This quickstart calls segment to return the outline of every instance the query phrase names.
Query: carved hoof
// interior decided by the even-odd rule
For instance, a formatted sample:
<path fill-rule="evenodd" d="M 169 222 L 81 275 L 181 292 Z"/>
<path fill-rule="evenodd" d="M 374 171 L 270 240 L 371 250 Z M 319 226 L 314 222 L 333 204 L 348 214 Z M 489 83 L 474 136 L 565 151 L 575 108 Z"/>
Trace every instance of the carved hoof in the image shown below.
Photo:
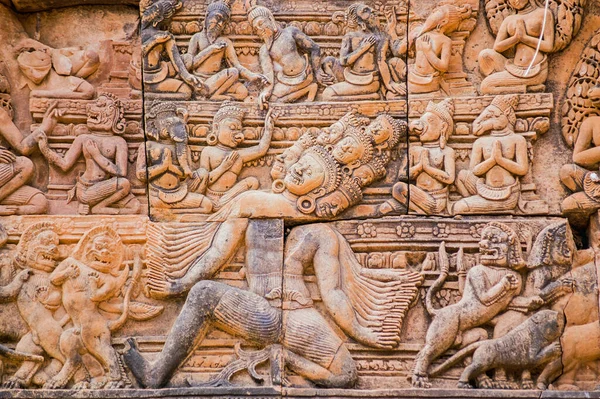
<path fill-rule="evenodd" d="M 467 382 L 463 382 L 459 381 L 457 385 L 457 388 L 462 389 L 472 389 L 474 388 L 471 384 Z"/>
<path fill-rule="evenodd" d="M 412 380 L 412 386 L 416 388 L 431 388 L 432 385 L 429 381 L 427 376 L 415 375 L 413 375 Z"/>
<path fill-rule="evenodd" d="M 535 388 L 535 385 L 533 381 L 529 379 L 523 379 L 521 383 L 521 388 L 527 390 L 531 390 Z"/>
<path fill-rule="evenodd" d="M 538 383 L 536 387 L 536 389 L 541 390 L 546 390 L 550 387 L 544 383 Z M 532 387 L 531 389 L 533 389 Z"/>

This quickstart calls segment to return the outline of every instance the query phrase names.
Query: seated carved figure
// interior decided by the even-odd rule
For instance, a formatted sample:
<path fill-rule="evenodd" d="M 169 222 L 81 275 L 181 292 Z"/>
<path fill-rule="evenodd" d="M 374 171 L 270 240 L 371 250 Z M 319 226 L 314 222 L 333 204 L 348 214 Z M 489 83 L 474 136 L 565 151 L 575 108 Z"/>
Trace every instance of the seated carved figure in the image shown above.
<path fill-rule="evenodd" d="M 50 282 L 50 275 L 57 265 L 59 257 L 58 249 L 59 239 L 50 222 L 40 222 L 31 225 L 23 233 L 17 247 L 14 259 L 15 265 L 31 274 L 16 293 L 16 300 L 18 311 L 29 329 L 28 333 L 21 337 L 15 348 L 18 352 L 43 355 L 47 355 L 45 363 L 29 360 L 23 362 L 14 375 L 4 382 L 3 388 L 18 389 L 27 388 L 33 385 L 42 385 L 59 371 L 65 359 L 59 347 L 59 341 L 66 321 L 55 318 L 54 312 L 61 306 L 61 291 Z"/>
<path fill-rule="evenodd" d="M 10 104 L 10 96 L 2 91 L 8 91 L 8 87 L 0 88 L 0 141 L 0 188 L 0 215 L 25 214 L 41 214 L 47 212 L 48 201 L 41 191 L 25 184 L 33 177 L 35 170 L 34 164 L 27 156 L 35 150 L 36 146 L 35 135 L 24 136 L 13 122 L 13 110 Z M 49 130 L 54 126 L 51 119 L 46 117 L 38 130 Z M 2 143 L 7 143 L 13 151 L 3 146 Z M 1 74 L 0 82 L 6 82 Z M 24 155 L 18 157 L 14 152 Z"/>
<path fill-rule="evenodd" d="M 335 64 L 330 68 L 334 70 L 343 68 L 343 72 L 335 73 L 338 82 L 326 88 L 323 93 L 323 99 L 336 101 L 347 100 L 380 100 L 380 89 L 384 92 L 386 98 L 391 99 L 406 94 L 406 87 L 399 81 L 395 81 L 392 77 L 403 78 L 405 74 L 405 63 L 398 58 L 388 60 L 389 54 L 392 54 L 391 37 L 387 33 L 380 30 L 377 16 L 374 9 L 364 4 L 356 3 L 346 9 L 346 18 L 350 32 L 343 37 L 339 60 L 326 59 L 324 63 Z M 394 74 L 389 70 L 395 67 Z"/>
<path fill-rule="evenodd" d="M 450 4 L 444 4 L 434 9 L 424 22 L 423 26 L 419 28 L 418 35 L 414 41 L 415 61 L 409 65 L 407 78 L 409 93 L 414 94 L 422 94 L 426 93 L 441 94 L 440 86 L 443 75 L 448 70 L 452 48 L 452 39 L 448 36 L 456 30 L 462 21 L 471 16 L 471 9 L 469 5 L 458 6 Z"/>
<path fill-rule="evenodd" d="M 562 182 L 573 194 L 564 199 L 562 205 L 562 210 L 572 223 L 585 225 L 590 216 L 600 208 L 600 174 L 599 170 L 600 160 L 600 154 L 598 149 L 600 144 L 600 116 L 588 116 L 581 124 L 573 149 L 573 164 L 564 165 L 560 171 L 560 178 Z M 587 95 L 595 106 L 600 108 L 600 85 L 596 85 L 589 90 Z"/>
<path fill-rule="evenodd" d="M 419 135 L 420 145 L 411 146 L 409 150 L 409 180 L 415 183 L 409 184 L 400 181 L 394 185 L 392 191 L 393 198 L 380 206 L 379 211 L 384 214 L 394 211 L 400 211 L 407 202 L 410 210 L 427 215 L 444 213 L 447 207 L 448 199 L 448 186 L 454 183 L 455 175 L 455 151 L 446 144 L 453 130 L 453 120 L 454 106 L 450 99 L 437 104 L 429 102 L 425 113 L 416 121 L 411 123 L 409 127 L 412 134 Z"/>
<path fill-rule="evenodd" d="M 454 214 L 459 214 L 485 212 L 499 212 L 514 211 L 518 204 L 520 196 L 520 182 L 519 178 L 527 174 L 529 167 L 526 138 L 514 133 L 514 125 L 516 121 L 515 109 L 518 103 L 518 97 L 514 95 L 495 96 L 492 102 L 477 118 L 473 123 L 473 134 L 478 136 L 490 132 L 490 135 L 478 138 L 473 145 L 469 169 L 460 171 L 457 177 L 455 184 L 459 192 L 464 198 L 454 203 L 452 210 Z"/>
<path fill-rule="evenodd" d="M 494 43 L 493 49 L 483 50 L 479 55 L 478 61 L 481 73 L 487 77 L 482 81 L 480 90 L 482 94 L 522 93 L 533 90 L 542 91 L 548 75 L 548 66 L 547 53 L 553 52 L 555 36 L 555 18 L 551 11 L 538 4 L 536 0 L 507 0 L 509 6 L 517 12 L 513 15 L 509 15 L 503 20 Z M 514 54 L 511 58 L 506 58 L 503 54 L 513 50 Z"/>
<path fill-rule="evenodd" d="M 143 83 L 149 97 L 159 97 L 188 100 L 195 94 L 202 96 L 208 93 L 208 89 L 199 77 L 193 75 L 188 71 L 172 34 L 163 25 L 169 22 L 175 12 L 182 7 L 183 3 L 179 0 L 161 0 L 155 1 L 145 0 L 140 3 L 140 8 L 142 12 L 141 25 L 142 54 L 143 62 Z"/>
<path fill-rule="evenodd" d="M 213 118 L 212 131 L 207 138 L 208 146 L 204 148 L 200 156 L 200 167 L 209 173 L 206 191 L 206 195 L 213 203 L 213 210 L 217 210 L 229 202 L 236 196 L 246 191 L 258 189 L 259 183 L 257 178 L 250 176 L 238 181 L 238 177 L 245 163 L 261 158 L 266 154 L 270 144 L 275 120 L 272 116 L 272 112 L 270 109 L 265 119 L 265 126 L 259 143 L 255 146 L 237 149 L 238 145 L 244 141 L 244 135 L 241 130 L 243 116 L 245 111 L 232 103 L 223 103 Z"/>
<path fill-rule="evenodd" d="M 319 46 L 308 36 L 296 27 L 290 25 L 283 29 L 279 27 L 270 10 L 263 6 L 253 5 L 248 9 L 248 21 L 256 33 L 264 42 L 259 51 L 259 58 L 262 71 L 267 81 L 258 97 L 259 105 L 265 108 L 268 101 L 279 102 L 294 102 L 306 97 L 306 101 L 314 101 L 317 93 L 318 85 L 328 81 L 331 77 L 327 76 L 321 68 L 321 56 Z"/>
<path fill-rule="evenodd" d="M 522 279 L 519 270 L 525 267 L 518 236 L 512 229 L 501 223 L 491 222 L 483 229 L 479 243 L 480 263 L 468 270 L 462 297 L 459 302 L 440 309 L 434 309 L 432 300 L 433 296 L 443 285 L 448 275 L 448 261 L 442 269 L 440 275 L 428 291 L 426 297 L 426 309 L 433 319 L 427 331 L 425 345 L 417 355 L 413 372 L 412 383 L 415 387 L 427 388 L 431 387 L 428 377 L 429 365 L 452 347 L 463 347 L 482 339 L 487 339 L 487 332 L 480 327 L 491 321 L 494 317 L 507 308 L 511 302 L 521 291 Z"/>
<path fill-rule="evenodd" d="M 127 178 L 128 156 L 128 149 L 126 141 L 121 135 L 125 130 L 125 124 L 123 116 L 124 108 L 119 99 L 107 93 L 99 96 L 95 102 L 87 105 L 87 125 L 90 133 L 78 135 L 63 157 L 49 147 L 46 135 L 42 131 L 37 137 L 40 150 L 49 163 L 58 167 L 61 171 L 66 172 L 72 169 L 83 155 L 85 162 L 85 171 L 77 180 L 75 187 L 69 193 L 68 202 L 75 198 L 80 202 L 79 213 L 84 214 L 136 214 L 140 212 L 141 205 L 131 192 L 131 184 Z M 55 111 L 50 117 L 56 120 L 61 115 Z"/>
<path fill-rule="evenodd" d="M 191 170 L 191 159 L 186 124 L 188 114 L 186 108 L 179 108 L 171 102 L 160 102 L 154 101 L 146 115 L 146 134 L 149 140 L 139 146 L 136 173 L 138 179 L 148 183 L 149 199 L 151 208 L 160 209 L 171 209 L 183 212 L 210 213 L 214 209 L 211 200 L 204 195 L 209 179 L 207 170 L 201 168 L 195 171 Z"/>
<path fill-rule="evenodd" d="M 244 100 L 248 95 L 248 90 L 239 79 L 243 78 L 250 81 L 259 80 L 266 84 L 266 78 L 259 74 L 254 73 L 242 66 L 238 59 L 232 41 L 222 35 L 223 31 L 231 16 L 231 11 L 228 1 L 219 0 L 213 2 L 208 5 L 204 22 L 204 29 L 200 32 L 193 35 L 189 44 L 187 53 L 182 56 L 188 70 L 202 79 L 208 90 L 207 97 L 211 100 L 225 100 L 229 99 Z"/>

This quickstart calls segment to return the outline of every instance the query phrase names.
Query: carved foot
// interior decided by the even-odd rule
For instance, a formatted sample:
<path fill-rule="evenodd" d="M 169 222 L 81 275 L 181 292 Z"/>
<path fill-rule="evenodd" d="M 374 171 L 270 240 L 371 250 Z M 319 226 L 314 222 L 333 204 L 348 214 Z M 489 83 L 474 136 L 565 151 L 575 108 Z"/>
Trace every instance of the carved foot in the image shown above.
<path fill-rule="evenodd" d="M 116 380 L 110 380 L 105 384 L 104 389 L 121 389 L 125 387 L 125 382 L 120 379 Z"/>
<path fill-rule="evenodd" d="M 421 375 L 413 374 L 412 381 L 412 386 L 416 388 L 431 388 L 431 384 L 428 379 L 427 375 Z"/>
<path fill-rule="evenodd" d="M 75 384 L 74 384 L 72 389 L 77 390 L 85 390 L 92 389 L 91 386 L 90 382 L 86 380 L 82 381 L 81 381 Z"/>
<path fill-rule="evenodd" d="M 28 383 L 24 380 L 16 377 L 12 377 L 7 381 L 2 384 L 2 388 L 7 389 L 22 389 L 26 388 L 27 384 Z"/>
<path fill-rule="evenodd" d="M 238 359 L 234 360 L 227 365 L 218 375 L 207 382 L 199 385 L 195 383 L 193 386 L 209 386 L 213 387 L 226 386 L 231 386 L 230 379 L 234 374 L 242 370 L 246 369 L 254 381 L 260 383 L 264 381 L 264 377 L 256 372 L 255 367 L 269 359 L 271 354 L 271 348 L 269 347 L 256 351 L 247 351 L 241 350 L 239 343 L 236 343 L 234 349 Z M 188 385 L 192 386 L 193 385 L 188 380 Z"/>
<path fill-rule="evenodd" d="M 146 294 L 151 298 L 164 300 L 165 299 L 182 295 L 186 292 L 185 287 L 178 283 L 174 281 L 163 281 L 149 280 L 146 289 Z"/>
<path fill-rule="evenodd" d="M 49 379 L 43 386 L 43 389 L 60 389 L 65 388 L 68 382 L 56 377 Z"/>
<path fill-rule="evenodd" d="M 482 375 L 477 378 L 477 387 L 481 389 L 492 389 L 496 388 L 496 382 L 494 382 L 491 378 L 486 375 Z"/>
<path fill-rule="evenodd" d="M 523 379 L 521 383 L 521 389 L 530 390 L 534 389 L 535 387 L 535 386 L 534 382 L 530 379 Z"/>
<path fill-rule="evenodd" d="M 108 378 L 104 376 L 100 377 L 93 378 L 90 385 L 90 389 L 101 389 L 105 387 L 106 386 L 108 382 Z"/>
<path fill-rule="evenodd" d="M 457 388 L 462 389 L 472 389 L 474 388 L 470 383 L 466 382 L 459 381 L 457 385 Z"/>

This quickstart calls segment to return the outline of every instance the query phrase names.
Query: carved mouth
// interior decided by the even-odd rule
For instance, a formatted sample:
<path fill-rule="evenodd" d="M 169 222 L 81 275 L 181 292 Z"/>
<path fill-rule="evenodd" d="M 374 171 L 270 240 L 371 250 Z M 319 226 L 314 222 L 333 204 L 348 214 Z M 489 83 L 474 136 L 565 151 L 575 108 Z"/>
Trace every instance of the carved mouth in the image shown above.
<path fill-rule="evenodd" d="M 498 249 L 494 248 L 484 247 L 480 247 L 479 249 L 480 255 L 482 259 L 498 259 L 499 257 L 499 253 Z"/>
<path fill-rule="evenodd" d="M 303 177 L 293 170 L 291 170 L 288 174 L 288 175 L 290 182 L 296 185 L 299 185 L 303 183 Z"/>

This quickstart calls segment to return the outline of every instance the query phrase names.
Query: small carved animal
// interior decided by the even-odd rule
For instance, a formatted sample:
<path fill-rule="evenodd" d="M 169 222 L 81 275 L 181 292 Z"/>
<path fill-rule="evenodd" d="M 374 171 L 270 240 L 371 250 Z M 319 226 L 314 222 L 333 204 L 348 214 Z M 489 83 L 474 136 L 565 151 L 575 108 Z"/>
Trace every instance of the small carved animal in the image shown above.
<path fill-rule="evenodd" d="M 559 312 L 548 310 L 540 310 L 510 332 L 499 338 L 472 343 L 458 352 L 439 366 L 432 370 L 431 375 L 439 374 L 472 353 L 473 361 L 462 373 L 458 384 L 458 388 L 473 388 L 469 382 L 489 370 L 500 368 L 517 371 L 526 371 L 543 367 L 543 371 L 537 379 L 537 389 L 546 389 L 553 377 L 552 372 L 556 363 L 561 361 L 561 348 L 558 340 L 564 330 L 564 318 Z"/>

